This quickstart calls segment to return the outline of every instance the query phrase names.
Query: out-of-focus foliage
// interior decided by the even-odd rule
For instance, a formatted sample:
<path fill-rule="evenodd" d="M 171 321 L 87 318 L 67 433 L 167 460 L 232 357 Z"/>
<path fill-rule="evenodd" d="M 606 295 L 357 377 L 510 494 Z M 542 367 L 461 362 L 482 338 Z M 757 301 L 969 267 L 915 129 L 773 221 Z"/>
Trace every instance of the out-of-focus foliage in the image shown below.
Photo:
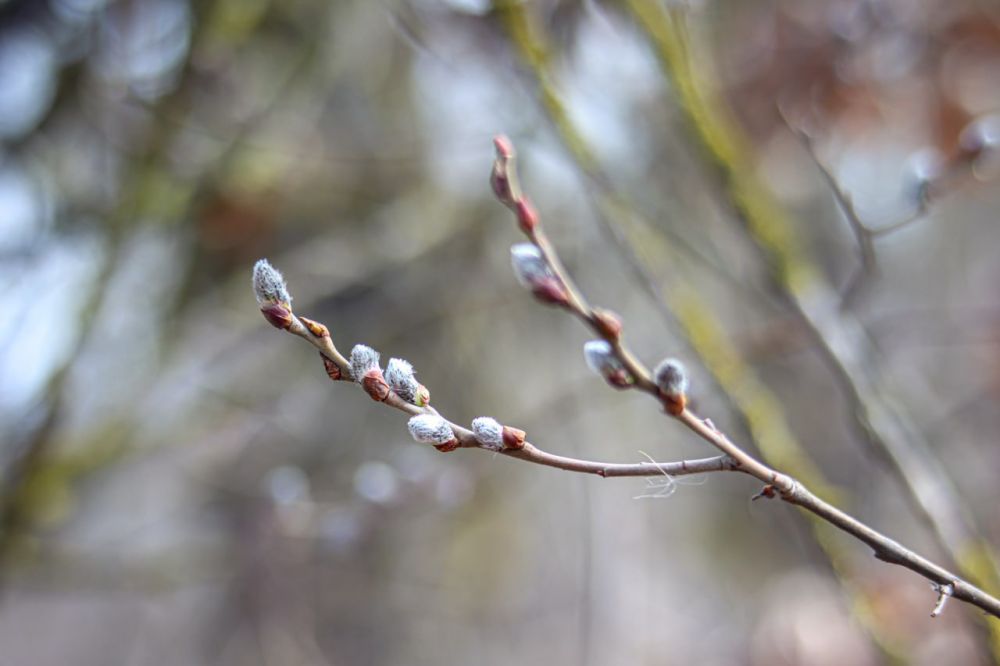
<path fill-rule="evenodd" d="M 692 372 L 694 408 L 746 441 L 742 422 L 634 268 L 637 253 L 657 290 L 692 289 L 778 400 L 782 415 L 851 512 L 932 557 L 941 557 L 893 479 L 861 445 L 833 373 L 771 289 L 764 260 L 737 226 L 646 37 L 616 2 L 526 2 L 548 50 L 534 54 L 611 187 L 630 207 L 629 254 L 598 223 L 598 187 L 562 143 L 501 12 L 484 1 L 0 0 L 0 450 L 1 664 L 401 664 L 528 663 L 875 664 L 893 654 L 912 663 L 976 663 L 990 658 L 972 612 L 956 603 L 932 622 L 933 593 L 921 579 L 878 563 L 847 539 L 835 577 L 801 517 L 786 506 L 747 501 L 757 489 L 745 479 L 720 475 L 680 484 L 668 500 L 641 500 L 642 481 L 589 479 L 468 450 L 445 455 L 409 441 L 405 418 L 328 379 L 313 351 L 260 319 L 249 283 L 252 263 L 266 255 L 287 277 L 297 311 L 328 325 L 341 350 L 360 342 L 412 362 L 444 413 L 459 421 L 486 414 L 522 428 L 545 449 L 594 459 L 631 460 L 709 455 L 704 446 L 635 395 L 610 391 L 582 362 L 587 333 L 568 317 L 531 302 L 510 273 L 508 246 L 521 239 L 487 185 L 494 133 L 507 132 L 520 148 L 522 178 L 571 270 L 595 303 L 621 312 L 630 342 L 650 362 L 678 355 Z M 1000 544 L 996 499 L 999 382 L 997 155 L 968 142 L 996 143 L 1000 98 L 1000 11 L 985 1 L 834 0 L 824 3 L 715 0 L 690 8 L 691 47 L 751 141 L 755 171 L 792 215 L 804 257 L 836 285 L 849 281 L 860 261 L 857 246 L 820 173 L 778 114 L 814 137 L 815 152 L 873 228 L 906 216 L 934 159 L 966 165 L 933 193 L 929 215 L 875 241 L 878 269 L 847 307 L 868 328 L 884 371 L 934 397 L 916 421 L 954 477 L 987 542 Z"/>

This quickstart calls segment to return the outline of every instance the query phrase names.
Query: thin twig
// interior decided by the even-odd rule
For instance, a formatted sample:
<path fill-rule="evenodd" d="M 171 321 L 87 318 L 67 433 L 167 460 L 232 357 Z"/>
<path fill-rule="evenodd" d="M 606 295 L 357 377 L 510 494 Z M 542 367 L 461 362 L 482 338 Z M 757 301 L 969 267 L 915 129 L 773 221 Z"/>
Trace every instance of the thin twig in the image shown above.
<path fill-rule="evenodd" d="M 853 302 L 869 279 L 877 274 L 878 268 L 877 255 L 874 241 L 878 238 L 886 236 L 923 218 L 928 211 L 929 198 L 926 194 L 918 197 L 917 207 L 912 212 L 900 219 L 874 227 L 863 222 L 850 193 L 844 190 L 831 171 L 818 156 L 813 139 L 807 132 L 794 126 L 779 106 L 779 115 L 788 129 L 798 138 L 808 156 L 820 173 L 846 220 L 858 246 L 860 257 L 860 264 L 854 271 L 841 290 L 841 303 L 843 307 Z"/>
<path fill-rule="evenodd" d="M 954 588 L 952 584 L 947 584 L 943 585 L 934 585 L 939 594 L 936 604 L 930 614 L 932 618 L 938 617 L 943 611 L 948 599 L 954 594 Z"/>
<path fill-rule="evenodd" d="M 671 476 L 682 476 L 724 471 L 745 471 L 731 458 L 724 455 L 706 458 L 667 462 L 613 463 L 567 457 L 547 452 L 526 441 L 521 449 L 505 449 L 500 452 L 509 457 L 541 465 L 574 472 L 591 474 L 603 477 L 646 477 L 667 474 Z M 337 349 L 329 335 L 316 336 L 311 333 L 300 317 L 294 314 L 287 332 L 302 338 L 311 344 L 341 369 L 343 381 L 350 381 L 350 363 Z M 423 414 L 441 415 L 437 409 L 430 405 L 422 407 L 406 402 L 391 392 L 383 403 L 411 416 Z M 448 420 L 462 448 L 483 448 L 470 429 Z"/>

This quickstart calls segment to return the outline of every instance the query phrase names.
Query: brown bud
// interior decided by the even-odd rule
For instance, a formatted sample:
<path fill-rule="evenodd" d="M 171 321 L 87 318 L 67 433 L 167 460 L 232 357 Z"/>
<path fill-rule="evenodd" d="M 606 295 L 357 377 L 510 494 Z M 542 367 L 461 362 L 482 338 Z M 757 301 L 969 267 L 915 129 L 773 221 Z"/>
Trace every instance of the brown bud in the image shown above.
<path fill-rule="evenodd" d="M 391 391 L 389 385 L 385 380 L 381 370 L 377 368 L 371 368 L 362 378 L 361 383 L 363 388 L 372 399 L 378 402 L 384 402 L 388 397 Z"/>
<path fill-rule="evenodd" d="M 503 426 L 502 433 L 502 441 L 505 448 L 518 450 L 524 448 L 525 439 L 526 435 L 525 431 L 507 426 Z"/>
<path fill-rule="evenodd" d="M 430 404 L 430 391 L 423 385 L 419 383 L 415 398 L 415 404 L 422 407 Z"/>
<path fill-rule="evenodd" d="M 330 379 L 334 381 L 342 380 L 343 376 L 340 367 L 334 362 L 321 353 L 320 354 L 323 361 L 325 370 Z"/>
<path fill-rule="evenodd" d="M 263 315 L 271 325 L 278 329 L 285 330 L 289 329 L 293 320 L 292 312 L 288 306 L 282 303 L 267 302 L 261 306 L 260 310 Z"/>
<path fill-rule="evenodd" d="M 769 484 L 764 486 L 760 492 L 751 497 L 751 501 L 755 501 L 759 499 L 764 498 L 772 499 L 777 496 L 777 491 L 774 485 Z"/>
<path fill-rule="evenodd" d="M 593 311 L 593 317 L 595 326 L 603 337 L 617 340 L 621 337 L 622 325 L 620 318 L 614 313 L 608 310 L 598 308 Z"/>
<path fill-rule="evenodd" d="M 538 214 L 535 208 L 527 199 L 522 197 L 515 205 L 519 228 L 526 234 L 531 235 L 538 223 Z"/>
<path fill-rule="evenodd" d="M 328 328 L 324 325 L 307 318 L 299 316 L 299 318 L 313 336 L 318 338 L 327 337 L 331 337 Z"/>
<path fill-rule="evenodd" d="M 441 452 L 447 453 L 456 450 L 461 445 L 457 439 L 452 439 L 452 440 L 443 444 L 434 445 L 434 448 Z"/>
<path fill-rule="evenodd" d="M 665 411 L 673 416 L 679 416 L 685 410 L 687 403 L 687 398 L 685 394 L 680 394 L 671 396 L 661 395 Z"/>
<path fill-rule="evenodd" d="M 531 286 L 532 292 L 538 300 L 545 303 L 555 305 L 566 305 L 568 302 L 568 292 L 560 279 L 554 276 L 539 277 Z"/>

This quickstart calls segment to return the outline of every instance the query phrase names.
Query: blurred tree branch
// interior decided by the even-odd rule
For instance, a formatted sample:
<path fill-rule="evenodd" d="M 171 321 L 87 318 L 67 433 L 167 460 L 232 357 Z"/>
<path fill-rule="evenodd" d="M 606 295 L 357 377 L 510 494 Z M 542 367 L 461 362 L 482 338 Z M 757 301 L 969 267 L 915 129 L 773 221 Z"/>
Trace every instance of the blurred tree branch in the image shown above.
<path fill-rule="evenodd" d="M 979 535 L 957 491 L 904 406 L 889 397 L 899 390 L 877 366 L 879 356 L 861 323 L 839 308 L 840 299 L 805 257 L 796 240 L 790 223 L 755 177 L 741 136 L 719 101 L 713 98 L 693 63 L 683 13 L 646 0 L 627 0 L 628 8 L 655 48 L 665 73 L 669 76 L 692 131 L 718 176 L 724 192 L 748 234 L 760 248 L 773 270 L 773 283 L 812 334 L 853 406 L 854 417 L 867 444 L 884 458 L 904 489 L 911 504 L 931 529 L 940 547 L 948 553 L 960 572 L 975 584 L 991 588 L 1000 587 L 1000 578 L 991 548 Z M 993 654 L 1000 657 L 1000 621 L 989 620 Z"/>

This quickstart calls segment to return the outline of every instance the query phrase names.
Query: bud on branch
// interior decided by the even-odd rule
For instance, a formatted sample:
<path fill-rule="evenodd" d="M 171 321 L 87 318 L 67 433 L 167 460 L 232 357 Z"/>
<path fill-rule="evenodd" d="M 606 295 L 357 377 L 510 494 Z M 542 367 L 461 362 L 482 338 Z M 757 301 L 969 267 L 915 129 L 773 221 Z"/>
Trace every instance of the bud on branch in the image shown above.
<path fill-rule="evenodd" d="M 276 328 L 286 330 L 291 326 L 292 322 L 291 296 L 289 295 L 283 275 L 265 259 L 261 259 L 256 262 L 253 271 L 253 288 L 256 299 L 262 313 L 269 323 Z"/>
<path fill-rule="evenodd" d="M 654 380 L 658 387 L 666 409 L 671 414 L 676 416 L 683 412 L 687 403 L 686 393 L 688 389 L 689 383 L 685 367 L 679 360 L 670 358 L 660 362 L 654 370 Z"/>
<path fill-rule="evenodd" d="M 431 444 L 444 453 L 458 448 L 459 444 L 449 423 L 442 417 L 430 414 L 421 414 L 411 418 L 408 422 L 408 428 L 412 437 L 418 442 Z"/>
<path fill-rule="evenodd" d="M 614 313 L 608 310 L 599 308 L 594 308 L 592 314 L 593 320 L 601 335 L 607 338 L 618 340 L 621 336 L 623 326 L 619 317 Z"/>
<path fill-rule="evenodd" d="M 515 209 L 520 198 L 520 193 L 515 172 L 512 165 L 514 158 L 514 152 L 513 145 L 507 137 L 501 135 L 494 138 L 494 144 L 496 155 L 490 177 L 490 184 L 498 200 L 511 209 Z"/>
<path fill-rule="evenodd" d="M 401 398 L 407 402 L 421 407 L 429 404 L 430 397 L 428 389 L 415 380 L 415 374 L 411 364 L 403 359 L 391 358 L 385 372 L 385 378 L 393 391 Z"/>
<path fill-rule="evenodd" d="M 511 247 L 511 256 L 512 266 L 516 277 L 521 284 L 531 290 L 537 299 L 545 303 L 556 305 L 566 305 L 568 301 L 568 292 L 562 281 L 554 272 L 542 254 L 538 247 L 530 243 L 519 243 Z"/>
<path fill-rule="evenodd" d="M 503 426 L 497 421 L 490 417 L 478 417 L 471 422 L 472 430 L 481 447 L 496 451 L 503 449 Z"/>
<path fill-rule="evenodd" d="M 379 369 L 380 353 L 367 345 L 359 344 L 354 346 L 351 352 L 350 359 L 352 378 L 359 383 L 368 371 L 372 369 Z"/>
<path fill-rule="evenodd" d="M 584 344 L 584 354 L 587 365 L 593 371 L 601 376 L 611 385 L 617 388 L 626 388 L 633 384 L 633 379 L 615 354 L 611 345 L 606 340 L 593 340 Z"/>

